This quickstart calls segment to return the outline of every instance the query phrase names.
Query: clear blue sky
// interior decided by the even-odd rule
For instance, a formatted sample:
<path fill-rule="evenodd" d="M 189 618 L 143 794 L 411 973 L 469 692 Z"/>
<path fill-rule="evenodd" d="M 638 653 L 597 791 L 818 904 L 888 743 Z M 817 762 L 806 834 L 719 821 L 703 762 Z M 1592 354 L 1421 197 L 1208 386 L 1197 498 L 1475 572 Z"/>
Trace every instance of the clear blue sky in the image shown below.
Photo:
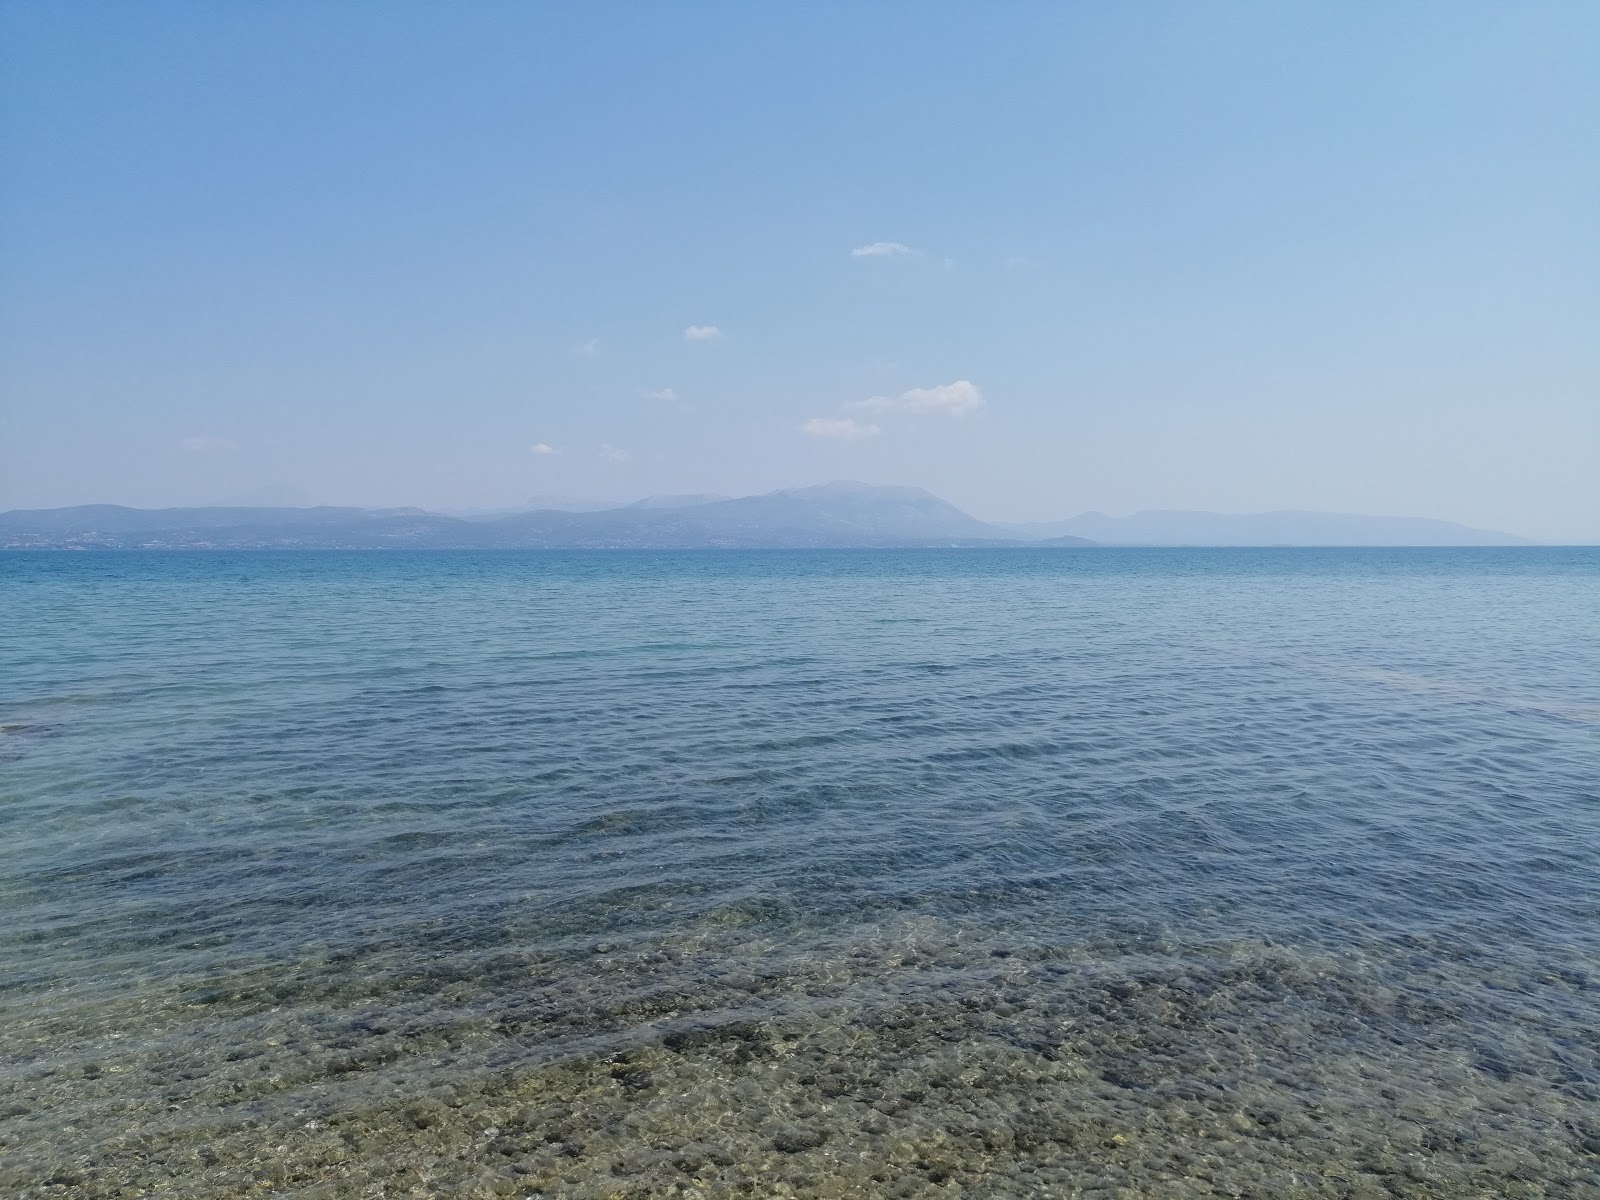
<path fill-rule="evenodd" d="M 924 485 L 986 518 L 1025 519 L 1144 508 L 1317 509 L 1443 517 L 1550 539 L 1600 539 L 1600 4 L 1371 2 L 983 5 L 51 2 L 0 4 L 3 422 L 0 426 L 0 507 L 106 502 L 146 505 L 252 500 L 497 508 L 543 493 L 623 498 L 678 491 L 741 493 L 839 478 Z"/>

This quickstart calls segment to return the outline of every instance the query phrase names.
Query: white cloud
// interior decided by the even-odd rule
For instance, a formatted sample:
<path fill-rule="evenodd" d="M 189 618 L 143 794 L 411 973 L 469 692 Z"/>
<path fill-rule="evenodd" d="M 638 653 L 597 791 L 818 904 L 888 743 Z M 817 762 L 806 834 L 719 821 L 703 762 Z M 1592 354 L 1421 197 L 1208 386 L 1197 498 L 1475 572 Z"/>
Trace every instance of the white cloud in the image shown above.
<path fill-rule="evenodd" d="M 670 402 L 678 400 L 678 395 L 673 387 L 665 387 L 659 389 L 645 390 L 640 393 L 642 399 L 657 401 Z"/>
<path fill-rule="evenodd" d="M 220 435 L 210 434 L 197 434 L 183 437 L 179 442 L 180 447 L 189 452 L 204 454 L 233 450 L 237 444 L 231 439 Z"/>
<path fill-rule="evenodd" d="M 816 417 L 803 422 L 799 427 L 801 431 L 813 436 L 837 439 L 858 439 L 876 436 L 881 433 L 880 427 L 874 424 L 865 424 L 848 417 L 834 418 Z"/>
<path fill-rule="evenodd" d="M 683 336 L 685 340 L 706 342 L 722 340 L 725 336 L 718 326 L 711 325 L 691 325 L 684 330 Z"/>
<path fill-rule="evenodd" d="M 873 257 L 888 257 L 910 255 L 918 253 L 913 249 L 903 243 L 879 241 L 856 247 L 851 252 L 852 257 L 862 258 Z"/>
<path fill-rule="evenodd" d="M 547 443 L 541 442 L 536 442 L 530 448 L 531 452 L 536 455 L 547 456 L 561 454 L 560 450 Z"/>
<path fill-rule="evenodd" d="M 573 351 L 577 355 L 585 357 L 596 357 L 600 354 L 601 339 L 597 337 L 592 337 L 574 346 Z"/>
<path fill-rule="evenodd" d="M 608 461 L 621 463 L 631 461 L 633 457 L 632 453 L 626 450 L 618 448 L 607 443 L 602 443 L 598 451 L 599 457 Z"/>
<path fill-rule="evenodd" d="M 983 408 L 986 402 L 980 389 L 969 381 L 959 379 L 953 383 L 926 388 L 911 389 L 894 396 L 876 396 L 846 406 L 857 410 L 882 412 L 901 412 L 920 415 L 934 413 L 956 416 Z"/>

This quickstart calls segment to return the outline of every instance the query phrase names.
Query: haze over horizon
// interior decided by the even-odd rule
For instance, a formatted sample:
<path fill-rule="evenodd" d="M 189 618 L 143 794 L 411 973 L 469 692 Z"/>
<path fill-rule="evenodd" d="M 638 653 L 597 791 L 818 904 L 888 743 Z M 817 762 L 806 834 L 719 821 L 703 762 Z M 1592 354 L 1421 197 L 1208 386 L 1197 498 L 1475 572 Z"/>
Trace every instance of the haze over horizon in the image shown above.
<path fill-rule="evenodd" d="M 0 194 L 0 509 L 106 503 L 151 507 L 226 503 L 515 509 L 537 494 L 629 500 L 660 493 L 753 494 L 840 478 L 924 487 L 983 520 L 1021 522 L 1162 508 L 1244 513 L 1295 510 L 1437 518 L 1549 541 L 1600 541 L 1600 147 L 1591 130 L 1600 102 L 1600 9 L 1586 4 L 989 9 L 883 6 L 851 13 L 848 29 L 801 8 L 632 9 L 141 5 L 0 4 L 0 133 L 9 170 Z"/>

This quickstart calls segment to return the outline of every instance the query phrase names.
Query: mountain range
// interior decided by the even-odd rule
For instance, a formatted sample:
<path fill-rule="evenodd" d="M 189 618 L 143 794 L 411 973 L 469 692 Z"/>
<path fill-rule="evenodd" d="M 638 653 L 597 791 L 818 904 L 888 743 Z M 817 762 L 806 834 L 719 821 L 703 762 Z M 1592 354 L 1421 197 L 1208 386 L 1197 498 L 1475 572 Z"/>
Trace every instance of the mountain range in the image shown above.
<path fill-rule="evenodd" d="M 923 489 L 839 482 L 735 498 L 707 495 L 660 496 L 617 506 L 576 500 L 512 513 L 437 513 L 418 508 L 287 507 L 213 507 L 145 509 L 98 505 L 0 512 L 0 549 L 388 548 L 441 549 L 980 547 L 1031 546 L 1069 548 L 1103 545 L 1322 545 L 1455 546 L 1528 544 L 1526 539 L 1437 520 L 1289 512 L 1243 515 L 1172 511 L 1141 512 L 1121 519 L 1090 512 L 1063 522 L 1011 525 L 982 522 Z"/>

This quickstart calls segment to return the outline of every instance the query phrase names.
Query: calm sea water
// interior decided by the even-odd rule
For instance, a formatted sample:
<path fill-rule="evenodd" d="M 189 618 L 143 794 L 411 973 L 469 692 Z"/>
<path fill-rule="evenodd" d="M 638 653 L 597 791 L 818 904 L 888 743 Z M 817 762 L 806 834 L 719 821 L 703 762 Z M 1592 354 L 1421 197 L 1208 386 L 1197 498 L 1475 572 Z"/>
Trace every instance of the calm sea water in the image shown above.
<path fill-rule="evenodd" d="M 1600 550 L 1493 550 L 8 554 L 0 569 L 0 1191 L 17 1196 L 664 1196 L 1600 1196 Z"/>

